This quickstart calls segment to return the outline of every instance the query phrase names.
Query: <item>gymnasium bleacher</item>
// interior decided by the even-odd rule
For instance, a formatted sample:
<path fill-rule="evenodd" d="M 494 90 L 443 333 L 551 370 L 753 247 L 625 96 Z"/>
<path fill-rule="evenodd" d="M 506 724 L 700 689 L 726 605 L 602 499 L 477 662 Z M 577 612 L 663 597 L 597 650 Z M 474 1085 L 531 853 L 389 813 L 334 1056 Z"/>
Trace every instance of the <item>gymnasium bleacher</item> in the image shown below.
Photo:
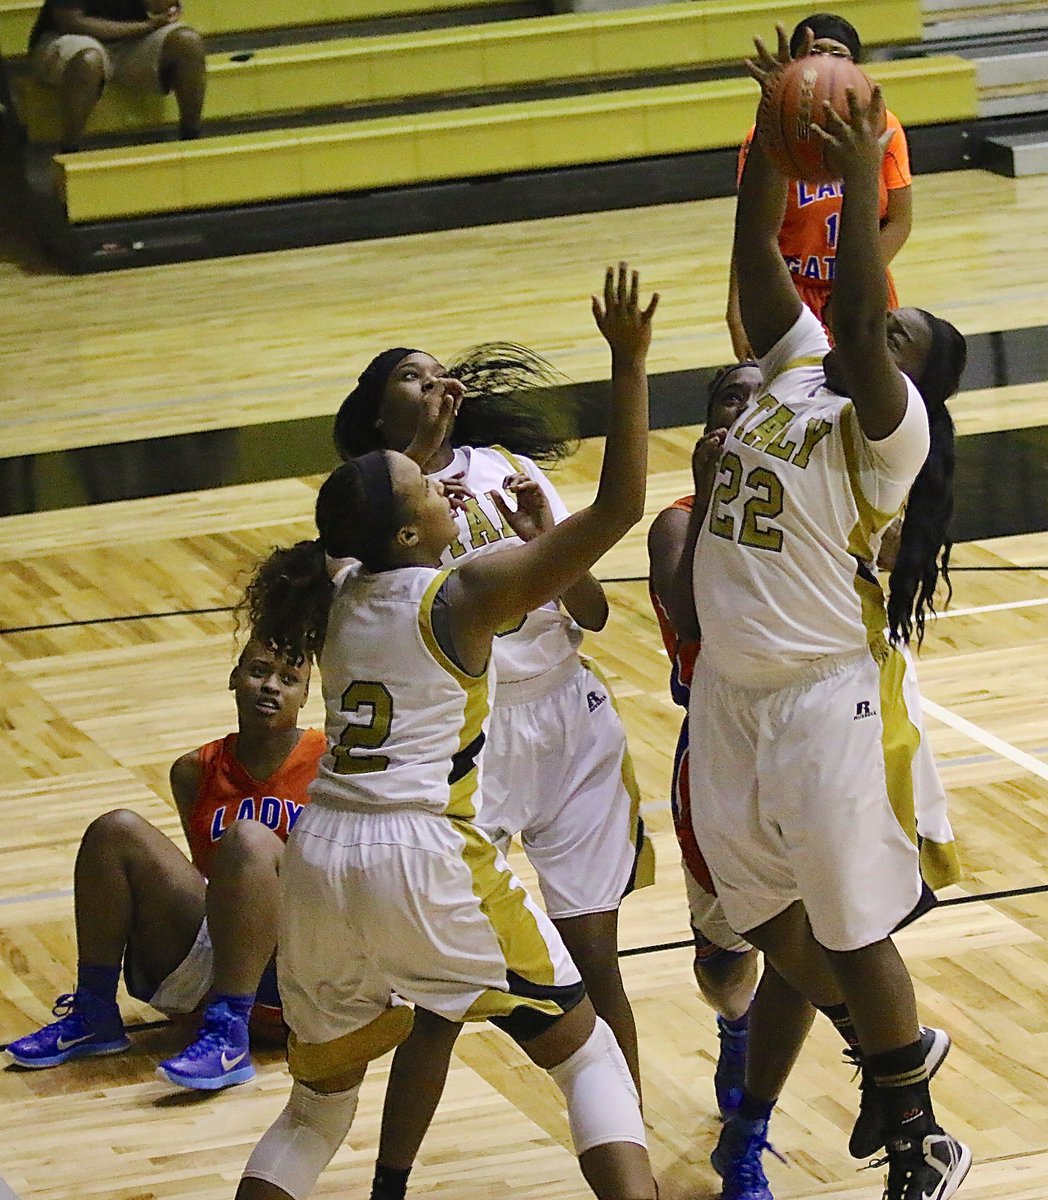
<path fill-rule="evenodd" d="M 26 71 L 22 53 L 38 5 L 32 0 L 0 0 L 0 50 L 3 54 L 9 125 L 24 143 L 25 175 L 41 239 L 73 270 L 91 270 L 628 205 L 662 203 L 725 193 L 733 187 L 735 147 L 751 119 L 757 89 L 738 67 L 755 31 L 771 32 L 777 19 L 790 26 L 811 11 L 811 4 L 756 0 L 684 0 L 637 7 L 554 13 L 492 0 L 267 0 L 186 0 L 184 18 L 208 38 L 208 85 L 204 138 L 187 144 L 174 140 L 175 110 L 172 98 L 134 96 L 111 86 L 92 115 L 85 150 L 50 161 L 57 135 L 54 100 Z M 856 23 L 867 47 L 870 70 L 909 132 L 916 171 L 964 165 L 979 114 L 978 68 L 959 37 L 938 46 L 925 40 L 928 20 L 919 0 L 837 0 L 833 8 Z M 1004 132 L 1025 134 L 1040 113 L 1014 119 Z"/>

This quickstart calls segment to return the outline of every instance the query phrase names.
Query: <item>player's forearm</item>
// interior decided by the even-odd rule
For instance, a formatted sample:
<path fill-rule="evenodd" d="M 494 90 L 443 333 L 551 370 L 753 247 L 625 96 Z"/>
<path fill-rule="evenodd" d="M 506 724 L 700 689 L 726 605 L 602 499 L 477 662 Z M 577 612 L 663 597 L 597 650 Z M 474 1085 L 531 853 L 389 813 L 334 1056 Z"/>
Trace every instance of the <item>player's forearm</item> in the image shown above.
<path fill-rule="evenodd" d="M 907 240 L 910 232 L 910 226 L 908 222 L 903 222 L 889 218 L 881 225 L 878 238 L 881 262 L 886 269 L 891 263 Z"/>
<path fill-rule="evenodd" d="M 835 340 L 844 348 L 848 343 L 875 335 L 883 340 L 884 315 L 887 305 L 887 285 L 881 259 L 878 186 L 877 176 L 867 169 L 853 171 L 845 181 L 845 191 L 842 205 L 840 235 L 837 249 L 833 307 Z"/>
<path fill-rule="evenodd" d="M 617 529 L 613 542 L 624 534 L 643 517 L 647 469 L 648 419 L 648 384 L 645 355 L 618 356 L 613 351 L 612 362 L 611 398 L 604 456 L 597 493 L 592 506 Z"/>
<path fill-rule="evenodd" d="M 102 42 L 114 42 L 143 36 L 151 32 L 155 27 L 150 21 L 130 21 L 126 22 L 88 16 L 78 12 L 71 12 L 55 16 L 61 33 L 74 34 L 93 37 Z"/>

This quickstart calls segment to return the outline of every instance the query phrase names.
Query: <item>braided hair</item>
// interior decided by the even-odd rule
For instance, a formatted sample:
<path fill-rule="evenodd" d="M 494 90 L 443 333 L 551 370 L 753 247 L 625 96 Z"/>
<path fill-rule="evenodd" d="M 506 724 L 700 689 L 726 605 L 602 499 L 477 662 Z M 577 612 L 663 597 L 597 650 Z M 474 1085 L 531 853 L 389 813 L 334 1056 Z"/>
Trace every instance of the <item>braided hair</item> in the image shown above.
<path fill-rule="evenodd" d="M 891 641 L 908 643 L 915 631 L 919 646 L 924 638 L 926 615 L 935 612 L 935 596 L 941 578 L 946 588 L 946 605 L 953 594 L 948 567 L 952 545 L 947 528 L 953 512 L 953 482 L 955 462 L 955 426 L 945 404 L 958 390 L 968 354 L 965 338 L 952 324 L 919 309 L 932 334 L 931 347 L 915 383 L 924 400 L 928 414 L 930 437 L 929 453 L 909 492 L 896 560 L 890 574 L 887 612 Z"/>

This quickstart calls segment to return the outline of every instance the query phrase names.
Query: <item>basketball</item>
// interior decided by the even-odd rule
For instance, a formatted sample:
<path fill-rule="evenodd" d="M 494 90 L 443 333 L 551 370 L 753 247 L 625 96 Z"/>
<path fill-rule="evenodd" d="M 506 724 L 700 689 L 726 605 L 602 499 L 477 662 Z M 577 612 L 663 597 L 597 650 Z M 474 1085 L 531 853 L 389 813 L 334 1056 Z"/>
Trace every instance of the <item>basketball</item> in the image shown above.
<path fill-rule="evenodd" d="M 853 88 L 861 105 L 869 104 L 874 85 L 867 75 L 848 58 L 822 54 L 813 54 L 793 61 L 779 74 L 761 100 L 757 125 L 762 147 L 775 167 L 788 177 L 813 182 L 833 182 L 836 178 L 834 171 L 826 166 L 823 155 L 824 144 L 812 126 L 823 124 L 824 101 L 828 101 L 836 112 L 846 121 L 849 116 L 846 88 Z M 883 118 L 878 134 L 883 132 Z"/>

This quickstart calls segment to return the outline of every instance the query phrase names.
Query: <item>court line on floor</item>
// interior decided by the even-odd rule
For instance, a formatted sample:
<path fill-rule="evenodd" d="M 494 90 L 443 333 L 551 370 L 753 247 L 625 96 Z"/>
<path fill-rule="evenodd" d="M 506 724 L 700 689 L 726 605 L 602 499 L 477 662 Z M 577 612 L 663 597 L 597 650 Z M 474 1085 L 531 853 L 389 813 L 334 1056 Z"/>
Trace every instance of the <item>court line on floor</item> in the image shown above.
<path fill-rule="evenodd" d="M 1048 781 L 1048 764 L 1021 750 L 995 735 L 926 697 L 921 697 L 921 706 L 924 713 L 959 732 L 965 736 L 1042 779 Z"/>
<path fill-rule="evenodd" d="M 157 619 L 182 616 L 209 615 L 234 611 L 232 605 L 120 615 L 13 627 L 0 628 L 0 636 L 75 628 L 104 624 Z M 1048 597 L 1042 597 L 960 609 L 948 610 L 935 614 L 936 619 L 1047 605 Z M 963 571 L 1048 571 L 1048 566 L 1007 566 L 1003 567 L 955 567 L 951 569 L 952 573 Z M 647 576 L 599 578 L 601 584 L 648 583 Z"/>
<path fill-rule="evenodd" d="M 973 615 L 1008 610 L 1042 606 L 1048 604 L 1048 597 L 996 603 L 960 609 L 948 609 L 934 614 L 934 620 L 940 620 L 948 618 Z"/>

